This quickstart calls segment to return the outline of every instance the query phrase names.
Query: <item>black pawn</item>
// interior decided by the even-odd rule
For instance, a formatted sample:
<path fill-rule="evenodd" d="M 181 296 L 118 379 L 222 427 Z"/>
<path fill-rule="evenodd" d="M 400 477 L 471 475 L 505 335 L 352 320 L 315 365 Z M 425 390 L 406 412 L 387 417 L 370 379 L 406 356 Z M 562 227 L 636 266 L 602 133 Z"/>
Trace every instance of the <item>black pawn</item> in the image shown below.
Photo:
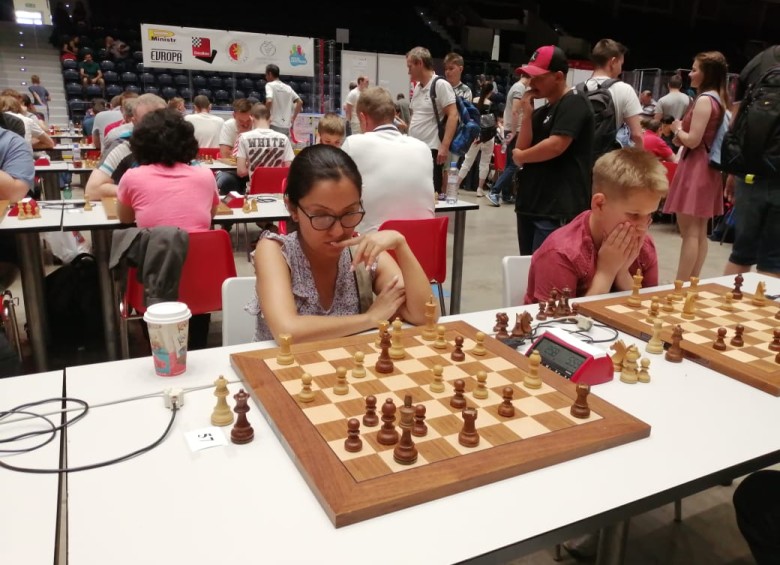
<path fill-rule="evenodd" d="M 738 347 L 742 347 L 744 344 L 743 336 L 744 330 L 744 325 L 738 324 L 735 328 L 735 334 L 730 343 L 733 346 Z"/>
<path fill-rule="evenodd" d="M 775 329 L 773 332 L 773 340 L 769 346 L 770 351 L 780 352 L 780 329 Z"/>
<path fill-rule="evenodd" d="M 500 330 L 502 322 L 502 314 L 497 312 L 496 317 L 496 323 L 493 328 L 493 332 L 497 332 Z"/>
<path fill-rule="evenodd" d="M 514 417 L 515 413 L 515 409 L 512 403 L 513 397 L 513 389 L 510 387 L 505 387 L 502 392 L 503 402 L 499 405 L 498 410 L 498 415 L 503 417 L 508 418 Z"/>
<path fill-rule="evenodd" d="M 727 348 L 725 341 L 725 338 L 728 331 L 724 328 L 719 328 L 717 331 L 717 338 L 713 345 L 713 349 L 720 351 L 725 351 Z"/>
<path fill-rule="evenodd" d="M 462 336 L 456 336 L 454 341 L 455 343 L 455 348 L 451 354 L 451 359 L 456 362 L 465 361 L 465 355 L 462 350 L 463 348 L 463 344 L 464 340 Z"/>
<path fill-rule="evenodd" d="M 464 396 L 465 388 L 465 384 L 464 380 L 460 379 L 456 379 L 453 384 L 455 393 L 450 402 L 450 404 L 453 408 L 460 409 L 466 408 L 467 402 Z"/>
<path fill-rule="evenodd" d="M 416 437 L 423 437 L 427 435 L 428 429 L 427 425 L 425 424 L 426 412 L 426 407 L 421 404 L 415 407 L 414 422 L 412 430 L 412 434 Z"/>
<path fill-rule="evenodd" d="M 363 444 L 362 440 L 359 436 L 360 432 L 359 430 L 360 426 L 360 422 L 354 418 L 348 420 L 347 428 L 348 426 L 348 436 L 345 441 L 344 446 L 346 451 L 351 452 L 358 452 L 362 450 Z"/>
<path fill-rule="evenodd" d="M 744 279 L 741 274 L 737 274 L 735 278 L 734 287 L 732 293 L 733 298 L 736 300 L 741 300 L 743 297 L 743 292 L 742 294 L 741 289 Z"/>
<path fill-rule="evenodd" d="M 377 400 L 375 396 L 371 395 L 366 398 L 366 412 L 363 418 L 363 425 L 370 427 L 376 427 L 379 423 L 379 418 L 376 413 L 376 406 Z"/>
<path fill-rule="evenodd" d="M 394 425 L 395 419 L 396 407 L 392 399 L 387 399 L 382 407 L 382 418 L 383 426 L 379 431 L 376 438 L 378 442 L 383 445 L 395 445 L 399 439 L 399 434 Z"/>
<path fill-rule="evenodd" d="M 539 311 L 536 317 L 536 319 L 540 321 L 544 321 L 547 320 L 546 309 L 546 303 L 544 302 L 539 302 Z"/>

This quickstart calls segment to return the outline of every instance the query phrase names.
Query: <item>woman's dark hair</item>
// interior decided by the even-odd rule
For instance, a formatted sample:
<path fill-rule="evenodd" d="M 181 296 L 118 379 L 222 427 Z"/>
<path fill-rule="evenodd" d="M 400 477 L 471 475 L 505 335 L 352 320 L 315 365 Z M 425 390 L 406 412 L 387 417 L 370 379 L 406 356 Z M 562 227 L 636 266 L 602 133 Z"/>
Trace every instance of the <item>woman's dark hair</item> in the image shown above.
<path fill-rule="evenodd" d="M 483 111 L 485 99 L 492 93 L 494 87 L 492 81 L 488 81 L 482 85 L 481 89 L 480 96 L 477 103 L 477 107 L 481 112 Z"/>
<path fill-rule="evenodd" d="M 130 148 L 139 165 L 158 164 L 172 166 L 177 163 L 190 163 L 198 154 L 198 143 L 194 136 L 194 129 L 191 123 L 187 122 L 181 113 L 173 109 L 164 108 L 149 112 L 142 119 L 140 123 L 136 125 L 130 138 Z"/>
<path fill-rule="evenodd" d="M 319 144 L 305 148 L 293 159 L 287 180 L 285 195 L 289 203 L 297 209 L 299 201 L 309 193 L 315 183 L 325 180 L 339 181 L 344 176 L 354 183 L 360 196 L 362 193 L 362 178 L 355 163 L 349 155 L 339 148 L 329 145 Z"/>

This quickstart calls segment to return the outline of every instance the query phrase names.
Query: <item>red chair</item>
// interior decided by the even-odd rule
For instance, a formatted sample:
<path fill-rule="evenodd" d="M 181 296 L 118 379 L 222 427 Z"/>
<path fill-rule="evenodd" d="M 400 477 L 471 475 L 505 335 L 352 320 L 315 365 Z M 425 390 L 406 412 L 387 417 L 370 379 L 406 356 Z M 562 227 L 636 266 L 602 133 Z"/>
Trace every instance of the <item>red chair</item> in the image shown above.
<path fill-rule="evenodd" d="M 198 160 L 202 160 L 207 157 L 211 157 L 213 159 L 217 159 L 221 157 L 220 148 L 199 148 L 197 156 Z"/>
<path fill-rule="evenodd" d="M 447 272 L 447 238 L 448 216 L 427 219 L 407 220 L 387 220 L 380 226 L 379 230 L 395 230 L 404 235 L 409 246 L 431 282 L 437 285 L 442 315 L 446 313 L 442 283 L 445 281 Z"/>
<path fill-rule="evenodd" d="M 670 184 L 670 186 L 673 179 L 677 169 L 678 163 L 667 161 L 663 161 L 661 162 L 667 170 L 667 179 Z"/>
<path fill-rule="evenodd" d="M 249 194 L 279 194 L 284 193 L 287 177 L 289 173 L 289 167 L 258 167 L 251 173 Z"/>
<path fill-rule="evenodd" d="M 180 278 L 178 301 L 186 303 L 193 315 L 222 310 L 222 295 L 221 290 L 224 280 L 237 276 L 230 235 L 222 229 L 189 233 L 189 247 Z M 123 359 L 129 357 L 129 346 L 127 324 L 128 320 L 141 318 L 146 310 L 143 285 L 136 280 L 136 268 L 129 268 L 127 274 L 127 287 L 119 305 L 120 323 L 120 334 Z M 130 315 L 134 311 L 137 315 Z"/>

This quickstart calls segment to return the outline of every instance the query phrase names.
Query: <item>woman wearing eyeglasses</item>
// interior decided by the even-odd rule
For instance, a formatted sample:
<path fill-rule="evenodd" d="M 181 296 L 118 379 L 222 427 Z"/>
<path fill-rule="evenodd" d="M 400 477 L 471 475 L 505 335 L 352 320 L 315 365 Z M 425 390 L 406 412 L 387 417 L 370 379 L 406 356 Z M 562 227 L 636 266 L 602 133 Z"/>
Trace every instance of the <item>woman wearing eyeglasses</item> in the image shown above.
<path fill-rule="evenodd" d="M 254 254 L 257 300 L 246 309 L 257 316 L 256 341 L 275 338 L 282 333 L 291 334 L 296 343 L 349 335 L 376 328 L 378 321 L 391 319 L 397 315 L 411 324 L 420 325 L 425 322 L 425 305 L 430 295 L 430 284 L 402 234 L 389 230 L 359 236 L 354 230 L 364 216 L 361 200 L 362 179 L 353 160 L 340 149 L 326 145 L 315 145 L 302 150 L 292 162 L 286 186 L 285 201 L 293 221 L 298 224 L 298 230 L 285 236 L 263 232 Z M 358 282 L 361 269 L 367 269 L 375 297 L 372 304 L 361 313 Z M 388 253 L 394 251 L 395 261 Z"/>

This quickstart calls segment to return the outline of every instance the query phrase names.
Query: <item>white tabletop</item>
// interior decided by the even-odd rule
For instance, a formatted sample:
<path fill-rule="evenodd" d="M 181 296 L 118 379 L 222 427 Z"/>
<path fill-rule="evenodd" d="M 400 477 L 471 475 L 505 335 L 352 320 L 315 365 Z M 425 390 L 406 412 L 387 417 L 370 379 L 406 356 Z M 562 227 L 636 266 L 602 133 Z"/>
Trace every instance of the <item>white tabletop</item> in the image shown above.
<path fill-rule="evenodd" d="M 5 216 L 0 221 L 0 230 L 27 231 L 56 231 L 60 229 L 62 222 L 62 207 L 55 202 L 38 201 L 41 218 L 20 219 L 16 216 L 9 216 L 10 206 Z"/>
<path fill-rule="evenodd" d="M 58 474 L 33 474 L 16 472 L 0 468 L 0 498 L 4 510 L 0 514 L 0 563 L 50 563 L 54 562 L 56 528 L 58 505 Z M 62 396 L 63 375 L 60 371 L 0 379 L 0 412 L 31 402 Z M 0 454 L 3 462 L 20 467 L 54 469 L 58 468 L 60 449 L 60 437 L 58 433 L 54 440 L 43 447 L 32 452 L 16 455 Z M 48 428 L 45 422 L 30 420 L 9 423 L 18 416 L 14 416 L 0 422 L 0 438 L 4 439 L 15 435 Z M 52 403 L 30 409 L 36 413 L 43 414 L 59 410 L 59 404 Z M 28 447 L 39 444 L 42 438 L 31 439 L 14 444 L 14 449 Z M 55 424 L 59 424 L 59 415 L 49 417 Z M 10 445 L 4 444 L 0 448 L 9 449 Z"/>
<path fill-rule="evenodd" d="M 57 151 L 72 151 L 74 143 L 69 144 L 57 143 L 53 149 Z M 89 151 L 97 149 L 94 144 L 78 144 L 80 151 Z"/>
<path fill-rule="evenodd" d="M 581 532 L 608 522 L 623 505 L 641 506 L 702 481 L 714 483 L 731 468 L 759 458 L 780 459 L 780 437 L 774 432 L 780 425 L 780 399 L 689 362 L 674 364 L 652 355 L 651 384 L 626 385 L 617 380 L 594 388 L 594 393 L 653 426 L 649 438 L 336 530 L 254 404 L 249 414 L 256 438 L 250 445 L 220 447 L 191 454 L 182 433 L 207 426 L 215 400 L 211 388 L 188 394 L 171 435 L 158 449 L 124 464 L 69 478 L 69 553 L 78 564 L 102 563 L 110 553 L 113 563 L 136 563 L 152 553 L 159 562 L 226 563 L 251 556 L 268 563 L 306 563 L 338 559 L 339 563 L 398 563 L 399 551 L 420 563 L 453 563 L 528 540 L 554 531 Z M 154 377 L 150 358 L 68 369 L 68 392 L 93 402 L 159 391 L 166 387 L 212 383 L 220 373 L 235 381 L 228 354 L 253 347 L 245 345 L 190 353 L 186 375 L 171 379 Z M 74 461 L 115 456 L 147 444 L 159 435 L 170 417 L 160 398 L 92 410 L 90 418 L 69 431 L 69 457 Z M 456 316 L 489 333 L 497 311 Z M 780 281 L 767 280 L 769 294 L 780 292 Z M 744 289 L 751 290 L 758 278 L 748 274 Z M 106 499 L 116 511 L 106 520 Z M 238 391 L 238 384 L 230 384 L 231 395 Z M 642 343 L 624 334 L 625 342 Z M 521 308 L 503 309 L 512 315 Z M 105 429 L 113 430 L 107 442 Z"/>
<path fill-rule="evenodd" d="M 63 172 L 68 171 L 69 167 L 68 162 L 62 161 L 50 161 L 50 165 L 35 165 L 35 173 L 58 172 Z"/>

